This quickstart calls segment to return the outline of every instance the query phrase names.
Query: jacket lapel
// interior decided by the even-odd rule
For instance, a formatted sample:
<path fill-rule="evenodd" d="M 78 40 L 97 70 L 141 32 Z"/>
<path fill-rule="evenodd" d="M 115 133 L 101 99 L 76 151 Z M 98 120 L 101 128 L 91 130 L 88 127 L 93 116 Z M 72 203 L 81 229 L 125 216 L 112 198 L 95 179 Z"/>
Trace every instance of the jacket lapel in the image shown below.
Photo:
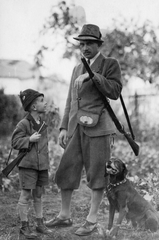
<path fill-rule="evenodd" d="M 100 71 L 102 67 L 102 63 L 105 58 L 104 57 L 101 53 L 93 63 L 91 66 L 91 70 L 97 73 L 100 72 L 102 71 Z"/>
<path fill-rule="evenodd" d="M 90 67 L 92 71 L 96 72 L 96 73 L 100 72 L 100 71 L 102 67 L 102 63 L 105 58 L 104 57 L 102 54 L 100 54 Z M 82 63 L 78 65 L 77 68 L 76 73 L 76 77 L 74 78 L 76 78 L 80 75 L 85 73 L 86 71 L 84 66 Z"/>
<path fill-rule="evenodd" d="M 31 123 L 34 130 L 38 132 L 41 127 L 43 123 L 44 122 L 40 121 L 40 125 L 39 123 L 38 125 L 34 119 L 31 114 L 29 114 L 26 116 L 26 120 L 27 118 Z M 47 124 L 44 124 L 40 132 L 44 131 L 47 127 Z"/>
<path fill-rule="evenodd" d="M 81 75 L 86 72 L 86 71 L 83 64 L 82 63 L 78 65 L 77 68 L 76 73 L 78 78 L 79 75 Z"/>

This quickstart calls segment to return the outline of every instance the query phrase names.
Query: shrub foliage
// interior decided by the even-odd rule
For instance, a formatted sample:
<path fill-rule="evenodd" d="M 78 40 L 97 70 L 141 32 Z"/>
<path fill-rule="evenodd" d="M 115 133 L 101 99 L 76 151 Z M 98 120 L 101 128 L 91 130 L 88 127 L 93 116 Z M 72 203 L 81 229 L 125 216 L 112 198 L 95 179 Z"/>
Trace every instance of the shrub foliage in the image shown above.
<path fill-rule="evenodd" d="M 17 96 L 13 95 L 5 95 L 3 89 L 0 89 L 0 111 L 1 115 L 0 120 L 0 134 L 1 136 L 8 135 L 14 128 L 17 123 L 21 118 L 23 113 L 22 112 L 20 109 L 20 106 L 18 101 Z"/>

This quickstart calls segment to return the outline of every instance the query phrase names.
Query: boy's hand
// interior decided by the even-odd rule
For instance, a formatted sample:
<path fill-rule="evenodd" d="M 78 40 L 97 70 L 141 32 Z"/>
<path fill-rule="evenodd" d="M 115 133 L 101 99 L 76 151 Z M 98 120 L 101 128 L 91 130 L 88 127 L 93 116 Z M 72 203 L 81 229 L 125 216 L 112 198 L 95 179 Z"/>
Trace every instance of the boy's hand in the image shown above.
<path fill-rule="evenodd" d="M 30 136 L 29 141 L 32 142 L 38 142 L 39 138 L 40 140 L 41 134 L 39 134 L 36 132 Z"/>
<path fill-rule="evenodd" d="M 67 141 L 67 130 L 63 129 L 62 129 L 59 135 L 59 143 L 62 148 L 65 148 Z"/>

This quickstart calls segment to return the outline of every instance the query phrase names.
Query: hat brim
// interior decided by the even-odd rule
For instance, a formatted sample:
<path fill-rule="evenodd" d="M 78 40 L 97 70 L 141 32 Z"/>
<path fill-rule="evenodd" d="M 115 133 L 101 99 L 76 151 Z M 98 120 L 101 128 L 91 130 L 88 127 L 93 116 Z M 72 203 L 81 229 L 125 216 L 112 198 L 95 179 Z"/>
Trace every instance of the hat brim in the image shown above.
<path fill-rule="evenodd" d="M 105 42 L 103 40 L 95 38 L 96 37 L 86 36 L 82 36 L 78 37 L 74 37 L 74 39 L 79 41 L 84 40 L 89 40 L 101 42 Z"/>

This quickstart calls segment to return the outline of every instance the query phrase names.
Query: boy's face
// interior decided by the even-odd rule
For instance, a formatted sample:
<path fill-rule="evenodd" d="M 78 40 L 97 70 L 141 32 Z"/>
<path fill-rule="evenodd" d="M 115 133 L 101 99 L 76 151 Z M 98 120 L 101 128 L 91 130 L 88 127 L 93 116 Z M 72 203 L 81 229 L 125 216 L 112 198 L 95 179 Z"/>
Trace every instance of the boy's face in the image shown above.
<path fill-rule="evenodd" d="M 94 41 L 84 40 L 82 41 L 81 39 L 80 44 L 80 48 L 81 52 L 84 56 L 85 57 L 88 59 L 91 59 L 98 53 L 99 49 L 98 43 Z"/>
<path fill-rule="evenodd" d="M 46 112 L 47 102 L 45 101 L 43 96 L 41 96 L 37 97 L 37 98 L 33 104 L 34 109 L 33 107 L 33 109 L 37 111 L 39 113 L 45 113 Z"/>

